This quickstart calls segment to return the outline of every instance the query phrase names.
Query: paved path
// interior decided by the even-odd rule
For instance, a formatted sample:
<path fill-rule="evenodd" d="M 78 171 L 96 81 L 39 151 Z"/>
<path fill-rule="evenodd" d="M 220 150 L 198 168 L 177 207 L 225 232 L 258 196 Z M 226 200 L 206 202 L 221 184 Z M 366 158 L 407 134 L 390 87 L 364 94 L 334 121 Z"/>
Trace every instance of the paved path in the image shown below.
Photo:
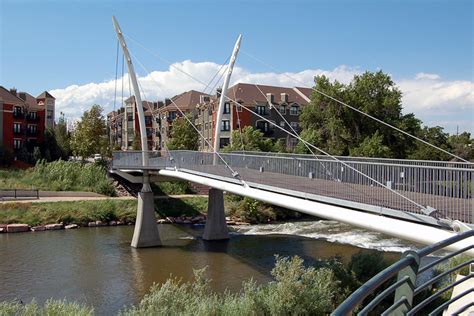
<path fill-rule="evenodd" d="M 89 197 L 91 196 L 81 197 L 78 196 L 74 197 L 41 197 L 38 199 L 12 199 L 0 201 L 0 204 L 15 203 L 43 203 L 56 202 L 79 201 L 104 200 L 110 199 L 113 200 L 135 200 L 136 198 L 131 196 L 121 197 L 113 197 L 103 196 Z M 200 195 L 184 194 L 186 195 L 155 196 L 155 199 L 163 199 L 174 198 L 179 199 L 179 198 L 202 197 L 207 197 L 207 195 Z"/>

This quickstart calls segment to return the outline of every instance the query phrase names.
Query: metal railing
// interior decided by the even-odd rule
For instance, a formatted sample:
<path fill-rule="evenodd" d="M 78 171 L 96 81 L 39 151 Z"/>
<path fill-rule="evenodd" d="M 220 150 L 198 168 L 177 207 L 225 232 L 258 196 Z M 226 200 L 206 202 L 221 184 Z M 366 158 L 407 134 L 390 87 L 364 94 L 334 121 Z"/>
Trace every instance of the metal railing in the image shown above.
<path fill-rule="evenodd" d="M 13 199 L 30 198 L 39 199 L 39 190 L 35 189 L 0 189 L 0 199 L 4 200 L 7 199 Z"/>
<path fill-rule="evenodd" d="M 279 155 L 264 153 L 221 153 L 222 157 L 233 170 L 239 173 L 240 177 L 251 186 L 283 193 L 364 210 L 394 216 L 403 215 L 405 219 L 422 221 L 427 210 L 434 209 L 437 218 L 455 219 L 470 224 L 474 224 L 474 164 L 452 164 L 445 162 L 391 160 L 351 157 L 346 157 L 338 161 L 325 156 L 320 158 L 306 155 Z M 181 170 L 200 173 L 204 175 L 224 178 L 235 182 L 233 174 L 220 158 L 214 166 L 214 154 L 207 152 L 183 151 L 170 151 L 173 161 L 154 152 L 148 152 L 150 159 L 149 168 L 177 168 Z M 114 152 L 114 167 L 141 167 L 141 152 L 128 152 Z M 409 214 L 421 215 L 413 217 Z M 437 224 L 435 219 L 431 224 Z"/>
<path fill-rule="evenodd" d="M 463 262 L 437 275 L 432 275 L 432 269 L 446 263 L 447 260 L 470 250 L 474 248 L 474 241 L 467 247 L 441 257 L 423 266 L 419 266 L 421 259 L 430 255 L 437 251 L 462 240 L 474 237 L 474 230 L 470 230 L 440 242 L 417 251 L 407 251 L 402 255 L 402 259 L 379 273 L 363 285 L 348 297 L 331 315 L 336 316 L 357 314 L 358 315 L 367 315 L 377 309 L 376 314 L 387 315 L 438 315 L 451 304 L 462 299 L 474 290 L 471 288 L 449 299 L 436 301 L 445 293 L 474 277 L 474 271 L 469 271 L 467 275 L 454 280 L 452 274 L 474 263 L 474 259 L 470 257 Z M 458 306 L 459 312 L 471 306 L 472 302 Z M 379 293 L 368 301 L 367 298 L 375 293 Z"/>

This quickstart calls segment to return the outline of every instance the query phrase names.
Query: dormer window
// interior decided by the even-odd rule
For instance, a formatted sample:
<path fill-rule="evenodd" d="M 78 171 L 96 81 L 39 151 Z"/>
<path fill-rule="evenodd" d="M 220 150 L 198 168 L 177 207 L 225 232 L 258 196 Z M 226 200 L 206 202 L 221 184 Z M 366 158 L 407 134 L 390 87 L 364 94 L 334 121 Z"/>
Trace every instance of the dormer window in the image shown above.
<path fill-rule="evenodd" d="M 290 115 L 299 115 L 299 106 L 295 104 L 291 106 L 290 111 Z"/>
<path fill-rule="evenodd" d="M 279 112 L 284 115 L 286 114 L 286 106 L 284 105 L 280 105 L 279 108 Z"/>

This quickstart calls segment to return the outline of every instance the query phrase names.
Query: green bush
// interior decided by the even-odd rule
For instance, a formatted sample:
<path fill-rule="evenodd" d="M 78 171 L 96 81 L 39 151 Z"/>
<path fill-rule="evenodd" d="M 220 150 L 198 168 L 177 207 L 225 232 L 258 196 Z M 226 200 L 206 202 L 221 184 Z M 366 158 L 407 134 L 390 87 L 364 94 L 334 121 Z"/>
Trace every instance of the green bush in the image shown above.
<path fill-rule="evenodd" d="M 107 177 L 107 170 L 105 166 L 98 163 L 90 164 L 86 164 L 75 162 L 68 162 L 59 160 L 48 163 L 44 160 L 39 160 L 34 167 L 24 171 L 19 171 L 1 172 L 0 188 L 15 188 L 20 189 L 35 188 L 43 190 L 60 191 L 89 191 L 110 196 L 116 196 L 115 188 L 112 183 Z"/>
<path fill-rule="evenodd" d="M 174 182 L 163 182 L 153 183 L 152 188 L 155 193 L 159 195 L 174 195 L 191 194 L 195 193 L 189 181 L 176 181 Z"/>
<path fill-rule="evenodd" d="M 22 304 L 19 302 L 0 302 L 0 315 L 10 316 L 8 315 L 17 316 L 41 316 L 45 315 L 52 316 L 73 315 L 78 316 L 85 316 L 94 315 L 94 311 L 93 308 L 77 303 L 69 303 L 64 300 L 49 300 L 45 302 L 44 306 L 40 306 L 34 301 L 28 304 Z"/>
<path fill-rule="evenodd" d="M 312 267 L 305 268 L 302 259 L 298 257 L 288 258 L 277 257 L 275 268 L 271 272 L 275 280 L 267 284 L 259 286 L 251 280 L 244 282 L 241 291 L 234 294 L 227 292 L 220 294 L 210 291 L 209 280 L 204 277 L 205 270 L 196 270 L 194 282 L 182 282 L 175 278 L 170 278 L 163 284 L 155 285 L 151 288 L 151 292 L 143 298 L 139 305 L 121 311 L 120 315 L 240 315 L 322 315 L 330 313 L 334 309 L 335 293 L 339 284 L 331 270 L 327 268 L 316 269 Z"/>

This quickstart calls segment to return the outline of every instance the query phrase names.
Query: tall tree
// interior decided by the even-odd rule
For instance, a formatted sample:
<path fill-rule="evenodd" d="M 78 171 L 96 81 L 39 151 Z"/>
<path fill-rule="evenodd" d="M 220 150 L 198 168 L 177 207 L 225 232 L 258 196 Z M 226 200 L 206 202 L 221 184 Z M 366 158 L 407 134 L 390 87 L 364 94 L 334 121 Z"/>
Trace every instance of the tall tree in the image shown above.
<path fill-rule="evenodd" d="M 82 157 L 83 159 L 97 153 L 101 153 L 104 157 L 109 151 L 109 145 L 106 130 L 106 125 L 104 117 L 102 113 L 103 109 L 100 105 L 93 105 L 90 110 L 84 112 L 81 118 L 76 124 L 74 131 L 71 138 L 71 148 L 74 154 Z"/>
<path fill-rule="evenodd" d="M 300 120 L 303 130 L 301 134 L 303 139 L 334 155 L 347 155 L 351 153 L 368 154 L 372 155 L 376 153 L 371 146 L 377 144 L 382 146 L 380 154 L 403 158 L 415 146 L 411 139 L 407 140 L 406 136 L 351 109 L 315 91 L 311 94 L 311 103 L 303 108 Z M 343 84 L 337 81 L 331 82 L 325 75 L 315 77 L 315 89 L 344 102 L 361 111 L 383 121 L 412 133 L 420 132 L 420 122 L 412 114 L 402 115 L 401 92 L 389 76 L 381 71 L 377 72 L 366 72 L 361 75 L 356 75 L 350 84 Z M 306 152 L 306 147 L 302 144 L 297 145 L 297 151 Z"/>
<path fill-rule="evenodd" d="M 443 149 L 447 151 L 451 151 L 452 149 L 448 141 L 448 134 L 444 132 L 443 128 L 439 126 L 433 127 L 427 127 L 425 126 L 420 132 L 417 136 L 431 144 Z M 409 156 L 410 159 L 429 160 L 449 160 L 450 156 L 430 146 L 424 144 L 420 142 L 418 142 L 415 149 L 413 151 Z"/>
<path fill-rule="evenodd" d="M 450 145 L 453 149 L 453 153 L 458 156 L 462 158 L 470 161 L 474 161 L 474 140 L 471 136 L 471 134 L 467 132 L 464 132 L 458 135 L 451 135 L 448 140 Z"/>
<path fill-rule="evenodd" d="M 173 121 L 172 129 L 171 134 L 172 139 L 166 143 L 168 149 L 173 150 L 198 150 L 199 144 L 199 137 L 198 133 L 189 123 L 187 119 L 180 117 Z"/>
<path fill-rule="evenodd" d="M 55 124 L 54 129 L 54 137 L 55 135 L 57 145 L 59 149 L 61 158 L 65 160 L 66 160 L 71 153 L 70 135 L 67 129 L 67 123 L 65 118 L 64 113 L 61 112 L 57 123 Z"/>

